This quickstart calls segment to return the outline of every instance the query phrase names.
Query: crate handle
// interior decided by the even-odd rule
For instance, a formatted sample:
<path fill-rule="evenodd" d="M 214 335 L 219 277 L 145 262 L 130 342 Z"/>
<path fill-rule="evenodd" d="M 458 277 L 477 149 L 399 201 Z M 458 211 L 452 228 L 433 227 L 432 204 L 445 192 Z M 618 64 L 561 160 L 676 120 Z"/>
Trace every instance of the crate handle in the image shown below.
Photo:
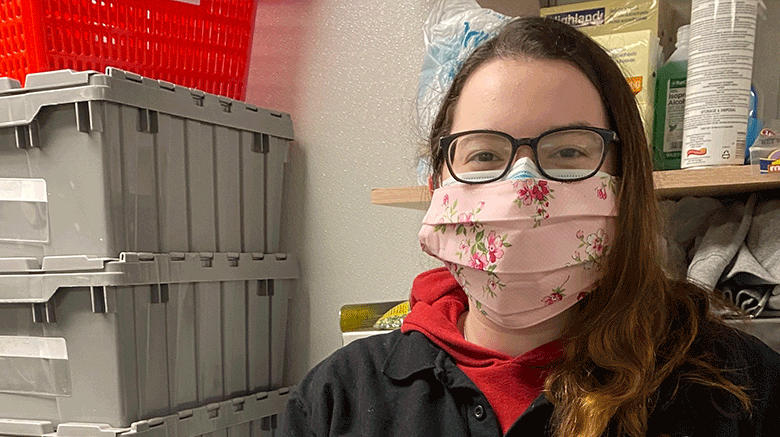
<path fill-rule="evenodd" d="M 36 303 L 32 304 L 33 323 L 56 323 L 56 318 L 53 303 L 49 301 L 41 303 Z"/>
<path fill-rule="evenodd" d="M 97 314 L 114 313 L 116 312 L 116 292 L 114 287 L 102 286 L 92 286 L 90 288 L 92 304 L 92 311 Z"/>
<path fill-rule="evenodd" d="M 29 125 L 21 126 L 15 126 L 14 131 L 15 138 L 17 149 L 24 150 L 38 147 L 40 143 L 39 136 L 39 125 L 37 120 L 33 120 Z"/>
<path fill-rule="evenodd" d="M 257 295 L 260 296 L 267 297 L 274 296 L 274 279 L 262 279 L 258 280 L 258 284 Z"/>
<path fill-rule="evenodd" d="M 158 112 L 144 108 L 139 108 L 139 123 L 138 128 L 140 132 L 155 134 L 159 133 L 158 118 Z"/>
<path fill-rule="evenodd" d="M 161 303 L 167 303 L 169 300 L 169 291 L 168 284 L 153 284 L 151 287 L 151 295 L 150 300 L 152 304 Z"/>
<path fill-rule="evenodd" d="M 252 152 L 258 153 L 262 153 L 266 154 L 269 152 L 270 144 L 270 138 L 268 134 L 254 133 L 253 137 Z"/>

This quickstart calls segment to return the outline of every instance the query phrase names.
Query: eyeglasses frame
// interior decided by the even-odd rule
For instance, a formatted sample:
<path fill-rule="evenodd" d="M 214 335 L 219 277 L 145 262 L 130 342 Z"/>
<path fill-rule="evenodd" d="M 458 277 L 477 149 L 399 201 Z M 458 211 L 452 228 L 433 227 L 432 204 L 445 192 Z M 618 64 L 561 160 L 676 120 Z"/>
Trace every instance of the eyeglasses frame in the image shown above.
<path fill-rule="evenodd" d="M 487 129 L 472 130 L 459 132 L 440 137 L 439 144 L 444 154 L 444 160 L 451 175 L 456 181 L 467 184 L 483 184 L 497 181 L 506 176 L 514 162 L 514 158 L 518 149 L 522 146 L 529 146 L 532 150 L 535 163 L 542 176 L 551 180 L 562 182 L 573 182 L 587 179 L 598 173 L 606 158 L 608 148 L 611 144 L 619 141 L 617 134 L 612 130 L 588 126 L 567 126 L 546 131 L 536 137 L 528 138 L 516 138 L 504 132 Z M 570 179 L 560 179 L 547 174 L 539 163 L 537 152 L 538 143 L 545 136 L 568 130 L 585 130 L 598 133 L 604 142 L 601 159 L 595 170 L 586 176 Z M 509 140 L 512 146 L 511 155 L 503 172 L 495 178 L 482 181 L 470 181 L 460 179 L 452 169 L 448 153 L 450 147 L 454 140 L 462 136 L 481 133 L 497 134 Z"/>

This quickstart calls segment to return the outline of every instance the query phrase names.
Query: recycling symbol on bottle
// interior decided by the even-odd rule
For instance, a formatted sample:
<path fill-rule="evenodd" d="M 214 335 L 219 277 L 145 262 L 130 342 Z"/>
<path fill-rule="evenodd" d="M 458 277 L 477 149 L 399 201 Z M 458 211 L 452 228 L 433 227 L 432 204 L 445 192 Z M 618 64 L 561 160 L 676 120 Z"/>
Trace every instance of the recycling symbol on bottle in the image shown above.
<path fill-rule="evenodd" d="M 730 158 L 730 154 L 728 150 L 725 150 L 722 155 L 722 159 L 726 160 Z"/>

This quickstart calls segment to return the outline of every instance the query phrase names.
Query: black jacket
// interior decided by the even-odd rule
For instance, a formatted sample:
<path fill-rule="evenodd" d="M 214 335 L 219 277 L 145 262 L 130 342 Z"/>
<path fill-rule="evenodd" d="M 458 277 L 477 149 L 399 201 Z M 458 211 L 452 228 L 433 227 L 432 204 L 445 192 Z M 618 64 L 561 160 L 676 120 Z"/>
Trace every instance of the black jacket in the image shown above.
<path fill-rule="evenodd" d="M 282 418 L 282 436 L 395 436 L 402 437 L 425 436 L 501 436 L 501 431 L 494 412 L 484 396 L 448 355 L 419 332 L 403 333 L 396 331 L 356 341 L 340 349 L 314 368 L 294 390 Z M 672 400 L 671 393 L 676 381 L 671 378 L 659 390 L 659 399 L 649 421 L 648 436 L 690 436 L 723 437 L 780 435 L 780 355 L 755 338 L 731 329 L 722 328 L 716 344 L 706 344 L 722 360 L 723 366 L 735 370 L 728 375 L 732 381 L 746 387 L 753 400 L 752 416 L 742 411 L 736 398 L 721 391 L 711 391 L 699 385 L 682 385 Z M 546 436 L 551 434 L 548 424 L 554 406 L 542 394 L 508 430 L 507 436 Z"/>

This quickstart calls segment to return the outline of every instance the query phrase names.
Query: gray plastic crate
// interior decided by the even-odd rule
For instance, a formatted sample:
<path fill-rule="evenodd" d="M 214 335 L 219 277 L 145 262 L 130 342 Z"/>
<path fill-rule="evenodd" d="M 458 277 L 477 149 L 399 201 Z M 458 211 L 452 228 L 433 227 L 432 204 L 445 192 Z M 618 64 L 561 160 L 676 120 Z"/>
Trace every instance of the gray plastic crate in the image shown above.
<path fill-rule="evenodd" d="M 108 67 L 105 74 L 65 70 L 27 75 L 25 89 L 16 81 L 0 78 L 0 183 L 0 256 L 43 256 L 83 254 L 116 257 L 121 252 L 278 252 L 284 162 L 293 133 L 291 116 Z"/>
<path fill-rule="evenodd" d="M 193 437 L 207 435 L 214 437 L 271 437 L 277 435 L 278 424 L 285 405 L 289 398 L 290 388 L 284 388 L 275 391 L 258 393 L 179 412 L 175 414 L 135 422 L 128 427 L 112 427 L 108 424 L 88 423 L 63 423 L 57 426 L 48 421 L 30 420 L 0 419 L 0 435 L 7 436 L 46 437 L 119 437 L 120 435 L 130 437 Z"/>
<path fill-rule="evenodd" d="M 25 264 L 21 258 L 0 260 L 0 409 L 0 418 L 71 422 L 105 423 L 115 427 L 127 427 L 133 422 L 250 393 L 282 387 L 288 302 L 298 270 L 295 259 L 285 254 L 217 253 L 177 253 L 165 254 L 123 253 L 119 260 L 82 257 L 47 257 L 40 268 L 33 257 Z"/>

